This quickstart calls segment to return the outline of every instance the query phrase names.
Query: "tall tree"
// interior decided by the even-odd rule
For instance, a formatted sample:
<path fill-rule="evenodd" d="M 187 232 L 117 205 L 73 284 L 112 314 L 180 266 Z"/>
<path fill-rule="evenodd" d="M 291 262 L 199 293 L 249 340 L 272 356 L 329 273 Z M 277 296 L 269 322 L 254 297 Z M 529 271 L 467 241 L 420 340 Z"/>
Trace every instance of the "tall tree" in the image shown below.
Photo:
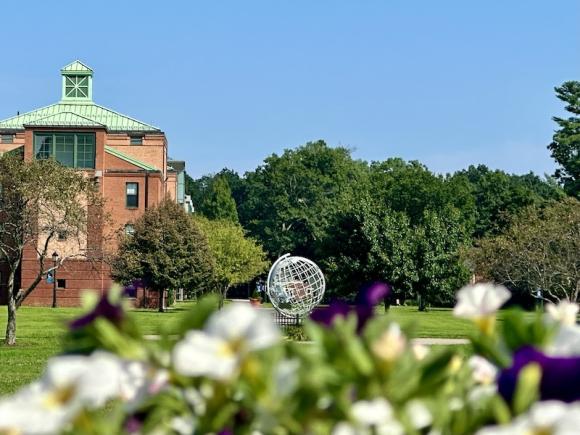
<path fill-rule="evenodd" d="M 414 293 L 417 297 L 419 311 L 425 311 L 427 302 L 437 306 L 452 306 L 455 300 L 455 291 L 468 282 L 470 272 L 460 259 L 460 254 L 463 248 L 469 244 L 470 239 L 459 210 L 450 207 L 442 212 L 437 212 L 430 210 L 425 211 L 422 225 L 415 228 L 415 253 L 414 258 L 418 279 L 414 286 Z"/>
<path fill-rule="evenodd" d="M 148 209 L 134 224 L 134 233 L 130 235 L 121 235 L 120 245 L 117 254 L 112 263 L 112 277 L 122 283 L 126 284 L 139 279 L 149 288 L 159 293 L 158 311 L 164 311 L 163 298 L 164 292 L 169 289 L 185 288 L 189 294 L 210 290 L 215 262 L 207 240 L 199 225 L 189 217 L 181 207 L 173 201 L 166 199 L 156 207 Z"/>
<path fill-rule="evenodd" d="M 348 149 L 340 147 L 333 149 L 320 140 L 291 150 L 285 150 L 281 156 L 274 154 L 265 159 L 264 163 L 254 171 L 246 174 L 246 196 L 240 207 L 240 221 L 250 234 L 262 242 L 271 259 L 287 252 L 307 256 L 317 261 L 318 257 L 317 250 L 321 241 L 332 234 L 330 222 L 334 214 L 349 207 L 361 181 L 366 177 L 366 164 L 353 160 Z"/>
<path fill-rule="evenodd" d="M 514 216 L 505 232 L 499 235 L 482 239 L 475 248 L 467 252 L 466 257 L 474 266 L 477 273 L 485 277 L 505 284 L 514 289 L 518 289 L 535 294 L 539 288 L 546 299 L 554 301 L 561 299 L 579 301 L 580 290 L 580 202 L 572 198 L 568 199 L 543 208 L 535 206 L 527 208 Z"/>
<path fill-rule="evenodd" d="M 199 212 L 210 219 L 224 219 L 229 220 L 235 223 L 239 222 L 236 204 L 231 191 L 227 178 L 223 175 L 219 175 L 213 179 L 209 186 L 209 190 L 208 194 L 200 205 Z"/>
<path fill-rule="evenodd" d="M 553 157 L 560 167 L 556 171 L 555 176 L 563 185 L 567 193 L 577 198 L 580 198 L 580 88 L 580 81 L 567 81 L 560 86 L 555 88 L 556 96 L 566 104 L 565 109 L 573 115 L 567 118 L 553 117 L 553 120 L 558 124 L 559 128 L 554 134 L 552 143 L 548 147 Z"/>
<path fill-rule="evenodd" d="M 531 173 L 524 175 L 512 175 L 499 170 L 491 170 L 486 165 L 471 166 L 468 169 L 456 172 L 448 181 L 453 182 L 467 182 L 475 204 L 474 225 L 472 235 L 477 238 L 500 233 L 508 226 L 510 216 L 530 205 L 540 205 L 553 200 L 558 200 L 564 195 L 561 189 L 549 180 L 545 181 Z"/>
<path fill-rule="evenodd" d="M 8 318 L 6 332 L 6 344 L 13 345 L 16 341 L 16 311 L 46 275 L 56 269 L 52 262 L 48 262 L 47 257 L 51 255 L 58 234 L 66 234 L 68 251 L 61 253 L 57 268 L 72 257 L 83 257 L 89 260 L 102 257 L 101 246 L 91 244 L 92 237 L 86 237 L 92 232 L 100 230 L 105 218 L 102 210 L 103 202 L 92 180 L 77 171 L 66 167 L 53 160 L 40 160 L 24 161 L 19 155 L 6 155 L 0 157 L 0 262 L 8 266 L 7 300 Z M 27 288 L 15 289 L 16 275 L 26 248 L 34 250 L 38 263 L 36 274 Z M 88 218 L 90 209 L 92 219 Z"/>
<path fill-rule="evenodd" d="M 246 236 L 244 231 L 240 225 L 226 219 L 210 220 L 201 216 L 193 216 L 194 221 L 198 223 L 208 240 L 210 249 L 215 259 L 214 277 L 220 297 L 220 306 L 222 305 L 228 291 L 232 286 L 247 283 L 266 270 L 269 264 L 265 258 L 265 253 L 260 245 L 254 240 Z"/>

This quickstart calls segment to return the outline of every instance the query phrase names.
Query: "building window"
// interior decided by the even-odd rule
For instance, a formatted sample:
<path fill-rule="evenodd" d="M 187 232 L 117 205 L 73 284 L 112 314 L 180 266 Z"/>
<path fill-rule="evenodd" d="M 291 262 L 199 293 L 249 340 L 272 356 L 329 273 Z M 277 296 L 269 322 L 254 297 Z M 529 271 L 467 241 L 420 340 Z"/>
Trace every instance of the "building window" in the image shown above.
<path fill-rule="evenodd" d="M 139 187 L 138 183 L 131 182 L 126 184 L 126 204 L 127 208 L 138 208 L 139 204 Z"/>
<path fill-rule="evenodd" d="M 60 289 L 66 289 L 66 279 L 57 279 L 57 288 Z"/>
<path fill-rule="evenodd" d="M 68 98 L 88 98 L 89 90 L 89 80 L 88 76 L 65 76 L 65 96 Z"/>
<path fill-rule="evenodd" d="M 53 158 L 67 167 L 95 169 L 95 158 L 96 150 L 94 133 L 39 133 L 35 135 L 34 141 L 35 159 L 44 159 Z"/>
<path fill-rule="evenodd" d="M 67 232 L 65 231 L 58 231 L 58 240 L 61 241 L 65 241 L 67 238 Z"/>
<path fill-rule="evenodd" d="M 2 143 L 11 144 L 13 143 L 14 135 L 12 134 L 2 134 L 1 137 L 1 141 Z"/>
<path fill-rule="evenodd" d="M 142 145 L 143 143 L 143 137 L 141 136 L 131 136 L 130 139 L 130 145 Z"/>
<path fill-rule="evenodd" d="M 126 224 L 124 228 L 124 231 L 127 236 L 133 236 L 135 232 L 134 226 L 131 224 Z"/>

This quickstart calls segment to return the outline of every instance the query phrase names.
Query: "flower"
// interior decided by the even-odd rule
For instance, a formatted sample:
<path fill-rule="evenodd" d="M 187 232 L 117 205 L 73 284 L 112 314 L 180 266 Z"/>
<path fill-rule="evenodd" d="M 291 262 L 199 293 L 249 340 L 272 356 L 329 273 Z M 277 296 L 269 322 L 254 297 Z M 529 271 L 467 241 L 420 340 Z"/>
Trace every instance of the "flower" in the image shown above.
<path fill-rule="evenodd" d="M 115 304 L 111 303 L 107 295 L 103 295 L 93 310 L 84 316 L 76 319 L 69 323 L 69 328 L 74 331 L 82 328 L 91 324 L 98 318 L 104 318 L 116 325 L 120 324 L 124 318 L 125 314 L 121 304 Z"/>
<path fill-rule="evenodd" d="M 385 298 L 390 294 L 391 290 L 391 286 L 387 283 L 375 281 L 375 282 L 368 283 L 363 286 L 358 293 L 356 303 L 357 305 L 374 306 L 384 301 Z"/>
<path fill-rule="evenodd" d="M 580 356 L 580 327 L 575 325 L 573 326 L 562 325 L 559 329 L 551 344 L 547 348 L 548 353 L 552 356 Z"/>
<path fill-rule="evenodd" d="M 397 323 L 391 323 L 386 331 L 381 335 L 379 339 L 372 343 L 371 348 L 374 354 L 381 359 L 388 362 L 394 361 L 404 352 L 407 342 L 407 340 L 400 327 Z"/>
<path fill-rule="evenodd" d="M 433 421 L 432 415 L 430 411 L 424 403 L 421 400 L 415 399 L 408 402 L 406 406 L 406 412 L 409 420 L 415 429 L 422 429 L 427 427 L 431 425 Z"/>
<path fill-rule="evenodd" d="M 457 297 L 458 301 L 454 309 L 455 316 L 474 320 L 477 325 L 484 334 L 491 335 L 495 322 L 495 314 L 500 307 L 510 298 L 510 292 L 504 287 L 491 284 L 476 284 L 466 286 L 459 290 Z"/>
<path fill-rule="evenodd" d="M 321 307 L 316 309 L 311 313 L 310 318 L 315 322 L 325 326 L 330 327 L 337 318 L 346 317 L 353 312 L 357 318 L 357 331 L 362 331 L 367 322 L 374 316 L 374 306 L 386 298 L 392 288 L 388 284 L 380 282 L 373 282 L 362 287 L 359 291 L 355 300 L 356 304 L 354 307 L 343 301 L 337 300 L 333 300 L 328 307 Z"/>
<path fill-rule="evenodd" d="M 120 396 L 122 369 L 121 360 L 114 355 L 104 352 L 97 352 L 89 356 L 68 355 L 56 357 L 49 360 L 44 374 L 41 380 L 23 388 L 13 396 L 0 401 L 0 430 L 28 433 L 56 433 L 83 408 L 94 408 L 101 407 L 109 400 Z"/>
<path fill-rule="evenodd" d="M 498 369 L 486 359 L 480 356 L 476 355 L 471 357 L 468 361 L 468 366 L 472 369 L 472 373 L 474 381 L 479 384 L 486 385 L 490 385 L 495 382 L 498 373 Z"/>
<path fill-rule="evenodd" d="M 540 366 L 542 374 L 540 385 L 540 395 L 542 400 L 558 400 L 569 402 L 580 400 L 580 390 L 577 385 L 580 385 L 580 357 L 554 357 L 548 356 L 530 346 L 523 346 L 514 355 L 512 367 L 503 370 L 500 374 L 498 380 L 498 389 L 500 393 L 507 401 L 511 402 L 516 386 L 519 373 L 524 367 L 530 363 L 536 363 Z"/>
<path fill-rule="evenodd" d="M 475 319 L 492 315 L 510 298 L 510 293 L 504 286 L 498 286 L 486 283 L 470 285 L 461 288 L 457 294 L 458 301 L 454 309 L 454 315 L 460 317 Z"/>
<path fill-rule="evenodd" d="M 558 303 L 558 305 L 551 304 L 551 303 L 546 306 L 546 311 L 550 318 L 566 326 L 573 326 L 576 324 L 576 320 L 579 310 L 578 304 L 563 300 Z"/>
<path fill-rule="evenodd" d="M 278 343 L 280 339 L 280 332 L 274 325 L 270 317 L 249 306 L 241 304 L 233 304 L 212 315 L 203 331 L 191 331 L 173 348 L 173 364 L 176 371 L 181 374 L 189 376 L 205 376 L 219 380 L 225 380 L 233 376 L 240 364 L 242 359 L 248 352 L 268 347 Z"/>
<path fill-rule="evenodd" d="M 415 358 L 416 359 L 420 361 L 422 360 L 429 354 L 430 350 L 428 347 L 422 344 L 418 343 L 414 343 L 411 348 L 413 354 Z"/>
<path fill-rule="evenodd" d="M 492 426 L 484 428 L 478 431 L 476 435 L 525 434 L 540 434 L 565 435 L 577 433 L 580 425 L 580 404 L 568 405 L 558 401 L 546 401 L 544 402 L 538 402 L 533 405 L 528 413 L 520 416 L 515 419 L 509 424 L 501 426 Z"/>
<path fill-rule="evenodd" d="M 355 402 L 352 406 L 351 411 L 351 415 L 358 430 L 353 433 L 364 433 L 359 429 L 374 429 L 374 433 L 387 435 L 388 434 L 397 435 L 405 433 L 403 427 L 394 417 L 392 406 L 386 399 L 379 397 L 372 400 L 363 400 Z M 343 433 L 346 433 L 343 429 Z"/>

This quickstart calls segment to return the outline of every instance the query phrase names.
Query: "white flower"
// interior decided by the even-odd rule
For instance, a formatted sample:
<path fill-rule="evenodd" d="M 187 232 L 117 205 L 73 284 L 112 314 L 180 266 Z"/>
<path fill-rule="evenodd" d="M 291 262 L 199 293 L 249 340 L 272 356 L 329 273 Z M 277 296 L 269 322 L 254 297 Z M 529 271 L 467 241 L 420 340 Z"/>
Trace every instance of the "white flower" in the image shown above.
<path fill-rule="evenodd" d="M 476 406 L 482 405 L 484 401 L 492 397 L 497 391 L 497 386 L 495 383 L 488 385 L 478 385 L 471 389 L 468 394 L 468 401 Z"/>
<path fill-rule="evenodd" d="M 375 433 L 385 435 L 401 435 L 405 432 L 402 426 L 394 417 L 392 407 L 386 399 L 382 398 L 376 398 L 369 401 L 364 400 L 356 402 L 352 405 L 351 412 L 355 425 L 359 429 L 363 429 L 374 428 Z M 356 433 L 367 433 L 365 432 L 357 431 Z"/>
<path fill-rule="evenodd" d="M 133 409 L 141 403 L 146 398 L 157 393 L 167 385 L 169 381 L 169 371 L 162 369 L 157 369 L 144 362 L 130 360 L 132 361 L 123 361 L 123 370 L 121 376 L 120 397 L 126 404 L 129 409 Z"/>
<path fill-rule="evenodd" d="M 565 300 L 561 300 L 558 305 L 550 304 L 546 305 L 546 311 L 549 316 L 554 320 L 564 325 L 569 326 L 573 326 L 576 324 L 576 320 L 579 310 L 578 304 L 574 303 Z"/>
<path fill-rule="evenodd" d="M 23 388 L 13 396 L 0 401 L 0 430 L 13 431 L 17 433 L 33 434 L 56 433 L 83 408 L 102 407 L 107 401 L 121 396 L 121 381 L 123 369 L 121 360 L 114 355 L 104 352 L 97 352 L 89 356 L 79 356 L 73 355 L 56 357 L 49 360 L 44 374 L 41 380 Z"/>
<path fill-rule="evenodd" d="M 415 358 L 420 361 L 422 360 L 429 354 L 430 350 L 427 346 L 426 346 L 422 344 L 416 343 L 412 345 L 412 351 Z"/>
<path fill-rule="evenodd" d="M 431 412 L 423 402 L 417 399 L 408 402 L 406 406 L 406 412 L 409 419 L 414 428 L 418 429 L 422 429 L 432 425 L 433 419 Z"/>
<path fill-rule="evenodd" d="M 280 338 L 280 333 L 278 328 L 274 324 L 270 316 L 246 304 L 232 304 L 211 316 L 205 329 L 209 335 L 221 338 L 229 342 L 237 342 L 242 341 L 249 351 L 269 347 L 279 342 Z"/>
<path fill-rule="evenodd" d="M 381 359 L 387 361 L 392 361 L 398 358 L 404 351 L 406 346 L 407 340 L 400 327 L 397 323 L 391 323 L 386 331 L 373 343 L 371 347 L 374 354 Z"/>
<path fill-rule="evenodd" d="M 369 401 L 364 400 L 356 402 L 352 405 L 351 412 L 355 421 L 360 424 L 366 426 L 375 426 L 388 421 L 393 417 L 393 409 L 389 402 L 383 398 L 376 398 L 376 399 Z"/>
<path fill-rule="evenodd" d="M 499 426 L 495 426 L 484 428 L 477 432 L 477 435 L 514 434 L 547 433 L 554 435 L 570 435 L 578 433 L 578 429 L 580 426 L 580 404 L 568 404 L 557 401 L 546 401 L 535 403 L 527 414 L 522 415 L 513 420 L 509 425 Z"/>
<path fill-rule="evenodd" d="M 176 433 L 180 435 L 188 435 L 194 433 L 195 425 L 193 418 L 189 416 L 185 417 L 184 415 L 179 417 L 174 417 L 171 421 L 170 426 L 172 430 Z"/>
<path fill-rule="evenodd" d="M 548 346 L 547 351 L 551 356 L 580 356 L 580 327 L 576 326 L 570 326 L 562 325 L 550 345 Z"/>
<path fill-rule="evenodd" d="M 280 340 L 280 333 L 273 323 L 270 317 L 249 306 L 240 304 L 233 304 L 211 316 L 204 331 L 190 331 L 181 342 L 177 343 L 173 350 L 173 363 L 176 371 L 181 374 L 189 376 L 205 376 L 219 380 L 225 380 L 231 378 L 239 367 L 241 360 L 247 352 L 260 349 L 274 345 Z"/>
<path fill-rule="evenodd" d="M 471 357 L 468 361 L 468 366 L 472 369 L 472 373 L 474 381 L 480 384 L 487 385 L 494 383 L 496 379 L 498 371 L 497 367 L 492 364 L 486 359 L 480 356 L 476 355 Z"/>
<path fill-rule="evenodd" d="M 274 384 L 276 393 L 276 396 L 289 396 L 296 388 L 298 384 L 298 370 L 300 366 L 300 361 L 296 359 L 290 360 L 282 360 L 277 366 L 274 373 Z"/>
<path fill-rule="evenodd" d="M 476 319 L 493 315 L 510 297 L 510 292 L 504 287 L 486 283 L 464 286 L 457 294 L 457 303 L 454 309 L 454 315 L 460 317 Z"/>

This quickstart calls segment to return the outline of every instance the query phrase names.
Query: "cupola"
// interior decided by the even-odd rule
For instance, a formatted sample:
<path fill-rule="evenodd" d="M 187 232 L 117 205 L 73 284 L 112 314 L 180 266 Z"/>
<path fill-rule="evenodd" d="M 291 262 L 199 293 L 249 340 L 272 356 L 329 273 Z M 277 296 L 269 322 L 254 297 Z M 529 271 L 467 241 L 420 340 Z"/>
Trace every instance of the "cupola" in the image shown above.
<path fill-rule="evenodd" d="M 75 104 L 92 103 L 92 82 L 93 70 L 78 60 L 76 60 L 61 69 L 62 81 L 62 102 Z"/>

